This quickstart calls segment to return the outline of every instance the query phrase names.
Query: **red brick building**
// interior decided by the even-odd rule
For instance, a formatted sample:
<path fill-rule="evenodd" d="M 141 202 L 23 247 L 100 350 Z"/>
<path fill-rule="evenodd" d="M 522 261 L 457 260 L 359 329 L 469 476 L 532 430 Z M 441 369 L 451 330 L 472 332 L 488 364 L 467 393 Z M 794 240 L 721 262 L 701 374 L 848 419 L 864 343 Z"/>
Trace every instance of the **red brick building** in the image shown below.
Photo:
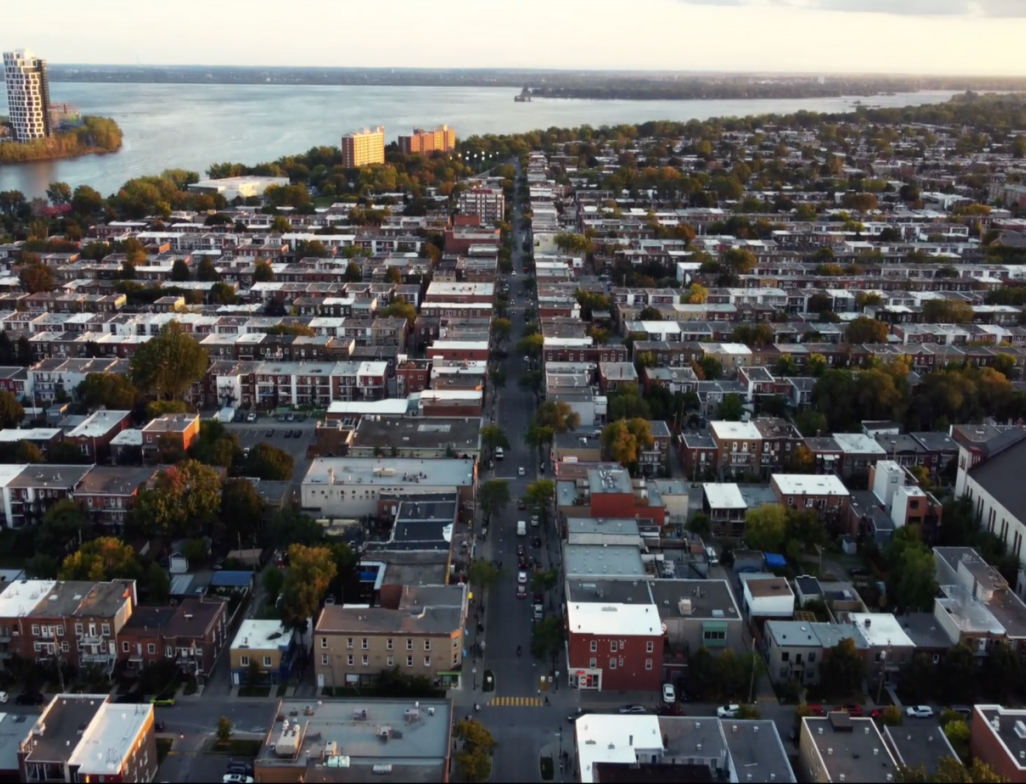
<path fill-rule="evenodd" d="M 405 397 L 414 392 L 420 392 L 430 387 L 432 361 L 423 359 L 407 359 L 396 368 L 397 397 Z"/>
<path fill-rule="evenodd" d="M 568 672 L 570 686 L 599 691 L 643 691 L 655 693 L 660 689 L 664 640 L 658 609 L 653 605 L 569 601 L 566 608 Z"/>

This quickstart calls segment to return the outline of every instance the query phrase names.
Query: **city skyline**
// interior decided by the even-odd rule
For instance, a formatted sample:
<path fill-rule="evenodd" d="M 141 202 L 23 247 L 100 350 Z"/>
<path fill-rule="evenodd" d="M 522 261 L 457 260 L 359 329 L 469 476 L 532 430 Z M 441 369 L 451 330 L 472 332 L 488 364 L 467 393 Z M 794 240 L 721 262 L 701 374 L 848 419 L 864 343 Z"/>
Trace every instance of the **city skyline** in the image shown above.
<path fill-rule="evenodd" d="M 0 50 L 30 48 L 54 64 L 238 65 L 328 67 L 546 68 L 550 69 L 842 73 L 965 74 L 1024 75 L 1026 70 L 1016 52 L 1026 29 L 1026 3 L 1021 0 L 641 0 L 627 13 L 617 13 L 614 25 L 601 4 L 570 0 L 556 4 L 527 0 L 515 5 L 472 3 L 468 0 L 438 0 L 431 16 L 456 46 L 439 46 L 439 37 L 425 35 L 424 7 L 409 0 L 393 0 L 371 5 L 342 5 L 325 0 L 309 0 L 302 14 L 283 15 L 276 6 L 230 0 L 214 5 L 185 0 L 170 18 L 158 8 L 105 0 L 84 6 L 65 0 L 56 0 L 48 5 L 19 8 L 18 21 L 0 32 Z M 310 36 L 310 21 L 317 19 L 317 30 L 343 23 L 353 31 L 381 24 L 388 37 L 351 35 L 343 49 L 332 39 Z M 129 38 L 120 27 L 107 24 L 109 18 L 132 18 L 134 29 L 161 29 L 160 38 Z M 276 35 L 303 45 L 253 48 L 252 42 Z M 228 39 L 221 33 L 230 28 L 237 34 Z"/>

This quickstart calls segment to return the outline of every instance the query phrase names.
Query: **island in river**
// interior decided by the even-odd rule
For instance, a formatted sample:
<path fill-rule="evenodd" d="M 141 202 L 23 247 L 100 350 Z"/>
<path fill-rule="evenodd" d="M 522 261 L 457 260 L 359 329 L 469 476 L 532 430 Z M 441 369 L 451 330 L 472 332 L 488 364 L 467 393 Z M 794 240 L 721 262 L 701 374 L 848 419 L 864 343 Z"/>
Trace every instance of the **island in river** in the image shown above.
<path fill-rule="evenodd" d="M 109 118 L 93 116 L 85 116 L 79 125 L 60 132 L 48 138 L 24 142 L 8 141 L 0 143 L 0 165 L 71 158 L 89 154 L 104 154 L 118 151 L 122 144 L 122 132 L 116 122 Z"/>

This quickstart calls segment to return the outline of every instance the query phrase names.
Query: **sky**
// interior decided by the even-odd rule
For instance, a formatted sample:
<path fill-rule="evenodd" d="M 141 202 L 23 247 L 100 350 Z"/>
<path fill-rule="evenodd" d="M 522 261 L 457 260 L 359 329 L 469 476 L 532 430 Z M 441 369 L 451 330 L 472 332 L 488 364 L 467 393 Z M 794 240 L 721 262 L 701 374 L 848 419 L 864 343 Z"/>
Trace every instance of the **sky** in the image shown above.
<path fill-rule="evenodd" d="M 26 48 L 55 64 L 107 64 L 578 69 L 838 73 L 967 74 L 1026 75 L 1022 44 L 1026 37 L 1026 0 L 628 0 L 374 0 L 365 3 L 352 0 L 176 0 L 173 4 L 118 0 L 50 0 L 19 4 L 0 24 L 0 50 Z"/>

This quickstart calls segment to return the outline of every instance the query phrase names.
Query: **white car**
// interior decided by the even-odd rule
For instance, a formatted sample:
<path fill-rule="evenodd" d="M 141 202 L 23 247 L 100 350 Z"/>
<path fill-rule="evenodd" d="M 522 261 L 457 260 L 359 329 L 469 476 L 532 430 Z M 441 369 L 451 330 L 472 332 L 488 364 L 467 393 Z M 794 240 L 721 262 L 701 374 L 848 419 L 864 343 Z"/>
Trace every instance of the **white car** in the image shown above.
<path fill-rule="evenodd" d="M 719 564 L 719 559 L 716 549 L 710 546 L 706 546 L 706 553 L 709 565 L 715 565 Z"/>
<path fill-rule="evenodd" d="M 0 691 L 0 704 L 4 704 L 8 702 L 9 696 L 6 691 Z"/>
<path fill-rule="evenodd" d="M 252 777 L 241 774 L 225 774 L 222 780 L 223 784 L 254 784 L 254 778 Z"/>
<path fill-rule="evenodd" d="M 664 703 L 670 704 L 672 705 L 676 700 L 675 687 L 671 684 L 668 683 L 663 685 L 662 690 L 662 695 Z"/>
<path fill-rule="evenodd" d="M 524 467 L 519 467 L 518 470 L 518 476 L 522 477 L 525 476 L 525 471 Z"/>
<path fill-rule="evenodd" d="M 249 412 L 247 416 L 247 421 L 251 423 L 256 421 L 257 420 L 257 416 L 255 412 Z"/>
<path fill-rule="evenodd" d="M 906 715 L 911 718 L 932 718 L 934 715 L 934 710 L 929 706 L 919 705 L 917 706 L 910 706 L 906 708 Z"/>
<path fill-rule="evenodd" d="M 735 718 L 740 709 L 740 705 L 736 704 L 732 704 L 726 705 L 717 708 L 717 717 L 721 719 L 728 718 Z"/>
<path fill-rule="evenodd" d="M 520 571 L 518 574 L 518 584 L 522 585 L 526 585 L 527 581 L 527 575 L 526 571 Z"/>

